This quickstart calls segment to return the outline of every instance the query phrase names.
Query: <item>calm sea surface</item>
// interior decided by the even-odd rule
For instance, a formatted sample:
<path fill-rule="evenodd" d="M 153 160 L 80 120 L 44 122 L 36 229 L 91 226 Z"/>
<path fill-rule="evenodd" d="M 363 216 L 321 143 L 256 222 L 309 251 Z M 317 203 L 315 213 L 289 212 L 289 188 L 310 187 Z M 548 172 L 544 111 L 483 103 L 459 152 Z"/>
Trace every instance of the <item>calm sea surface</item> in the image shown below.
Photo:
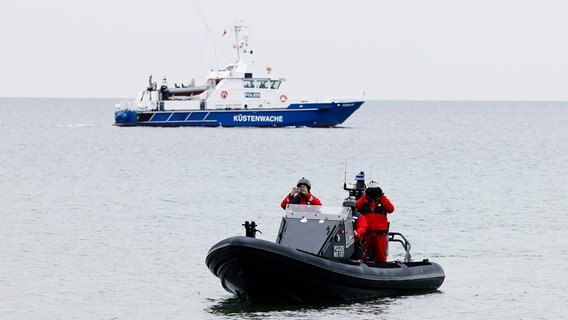
<path fill-rule="evenodd" d="M 368 102 L 340 128 L 324 129 L 296 128 L 272 129 L 244 128 L 120 128 L 112 126 L 115 100 L 77 99 L 0 99 L 0 319 L 335 319 L 559 319 L 568 313 L 568 102 Z M 278 203 L 302 175 L 312 180 L 313 192 L 327 205 L 339 206 L 346 195 L 342 188 L 346 166 L 349 180 L 361 169 L 378 181 L 397 208 L 391 219 L 391 230 L 403 232 L 411 242 L 414 259 L 428 258 L 443 265 L 447 279 L 437 293 L 340 304 L 297 306 L 255 306 L 240 302 L 224 290 L 203 263 L 209 248 L 222 238 L 245 233 L 241 226 L 245 219 L 257 221 L 263 239 L 275 240 L 282 213 Z"/>

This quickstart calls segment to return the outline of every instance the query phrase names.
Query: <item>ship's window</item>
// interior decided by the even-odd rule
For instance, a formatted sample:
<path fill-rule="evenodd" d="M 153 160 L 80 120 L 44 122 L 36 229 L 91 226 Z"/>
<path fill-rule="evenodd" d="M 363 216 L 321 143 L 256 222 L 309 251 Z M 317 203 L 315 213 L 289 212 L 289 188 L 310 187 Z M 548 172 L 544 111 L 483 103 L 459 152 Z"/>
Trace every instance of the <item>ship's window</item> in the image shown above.
<path fill-rule="evenodd" d="M 281 83 L 281 81 L 279 80 L 274 80 L 276 81 L 272 81 L 271 84 L 271 89 L 278 89 Z"/>
<path fill-rule="evenodd" d="M 226 67 L 225 71 L 231 71 L 235 69 L 235 66 L 231 65 L 230 65 Z"/>
<path fill-rule="evenodd" d="M 255 80 L 243 80 L 243 84 L 244 88 L 255 88 L 254 81 Z"/>
<path fill-rule="evenodd" d="M 270 81 L 266 80 L 257 80 L 258 84 L 259 82 L 258 88 L 262 88 L 264 89 L 268 88 L 268 82 Z"/>

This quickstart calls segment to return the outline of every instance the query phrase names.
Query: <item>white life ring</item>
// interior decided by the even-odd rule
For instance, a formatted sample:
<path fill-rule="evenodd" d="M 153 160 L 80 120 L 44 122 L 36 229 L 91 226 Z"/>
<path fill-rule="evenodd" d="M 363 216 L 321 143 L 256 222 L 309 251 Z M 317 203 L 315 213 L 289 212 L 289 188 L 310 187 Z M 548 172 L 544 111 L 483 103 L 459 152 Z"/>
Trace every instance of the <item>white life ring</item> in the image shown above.
<path fill-rule="evenodd" d="M 280 101 L 283 103 L 287 101 L 288 97 L 284 94 L 283 93 L 280 97 Z"/>
<path fill-rule="evenodd" d="M 220 98 L 226 99 L 228 95 L 228 92 L 224 90 L 223 90 L 220 95 L 222 97 Z"/>

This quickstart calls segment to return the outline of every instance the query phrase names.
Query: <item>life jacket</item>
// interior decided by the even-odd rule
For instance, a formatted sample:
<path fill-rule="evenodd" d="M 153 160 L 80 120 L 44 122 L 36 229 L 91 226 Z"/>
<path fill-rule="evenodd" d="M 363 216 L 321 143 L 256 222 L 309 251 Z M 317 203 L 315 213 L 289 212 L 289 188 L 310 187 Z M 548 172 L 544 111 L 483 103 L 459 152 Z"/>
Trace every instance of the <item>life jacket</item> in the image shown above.
<path fill-rule="evenodd" d="M 380 200 L 371 200 L 367 199 L 364 204 L 360 211 L 360 213 L 364 215 L 372 213 L 376 213 L 381 214 L 386 216 L 388 214 L 387 213 Z M 373 209 L 372 208 L 373 206 L 371 205 L 374 201 L 375 205 Z"/>

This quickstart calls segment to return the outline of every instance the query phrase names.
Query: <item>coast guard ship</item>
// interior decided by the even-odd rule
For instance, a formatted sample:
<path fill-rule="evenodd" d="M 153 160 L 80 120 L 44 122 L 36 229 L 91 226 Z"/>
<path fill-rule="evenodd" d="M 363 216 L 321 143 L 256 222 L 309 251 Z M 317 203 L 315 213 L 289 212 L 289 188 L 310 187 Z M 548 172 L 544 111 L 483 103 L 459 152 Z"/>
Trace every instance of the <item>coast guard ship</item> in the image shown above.
<path fill-rule="evenodd" d="M 196 87 L 195 82 L 169 87 L 165 78 L 159 88 L 150 75 L 148 87 L 140 93 L 136 101 L 118 104 L 115 119 L 115 126 L 151 126 L 172 127 L 183 126 L 238 127 L 242 126 L 257 127 L 283 127 L 287 126 L 328 127 L 340 125 L 363 104 L 364 100 L 354 100 L 338 99 L 322 101 L 318 100 L 312 101 L 294 98 L 288 95 L 285 78 L 272 76 L 270 66 L 263 70 L 256 67 L 254 63 L 247 63 L 245 57 L 254 53 L 249 49 L 246 28 L 241 19 L 233 28 L 235 36 L 236 62 L 228 64 L 224 69 L 210 72 L 204 84 Z"/>

